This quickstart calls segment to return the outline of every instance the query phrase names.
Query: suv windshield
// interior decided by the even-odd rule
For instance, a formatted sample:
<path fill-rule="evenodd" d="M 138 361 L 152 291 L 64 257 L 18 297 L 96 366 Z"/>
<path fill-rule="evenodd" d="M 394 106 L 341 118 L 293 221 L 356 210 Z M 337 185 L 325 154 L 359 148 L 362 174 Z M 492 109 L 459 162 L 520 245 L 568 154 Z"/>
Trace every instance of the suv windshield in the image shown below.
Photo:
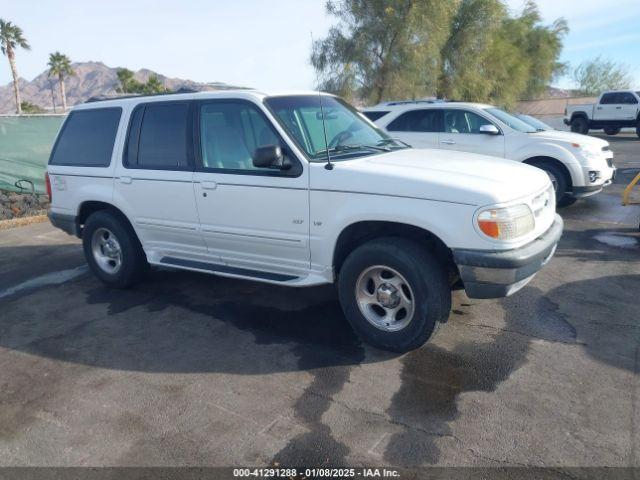
<path fill-rule="evenodd" d="M 394 150 L 407 147 L 407 145 L 393 139 L 372 125 L 357 111 L 339 98 L 326 95 L 297 95 L 270 97 L 265 99 L 265 103 L 284 128 L 311 160 L 324 161 L 328 151 L 332 159 L 340 160 Z M 326 141 L 324 129 L 326 127 Z M 323 117 L 325 125 L 323 129 Z"/>
<path fill-rule="evenodd" d="M 534 133 L 538 130 L 535 128 L 511 114 L 503 110 L 497 108 L 491 107 L 493 108 L 487 108 L 484 110 L 506 125 L 511 128 L 517 131 L 524 133 Z"/>
<path fill-rule="evenodd" d="M 538 131 L 549 131 L 554 130 L 552 127 L 541 121 L 529 115 L 521 114 L 514 114 L 517 118 L 532 126 Z"/>

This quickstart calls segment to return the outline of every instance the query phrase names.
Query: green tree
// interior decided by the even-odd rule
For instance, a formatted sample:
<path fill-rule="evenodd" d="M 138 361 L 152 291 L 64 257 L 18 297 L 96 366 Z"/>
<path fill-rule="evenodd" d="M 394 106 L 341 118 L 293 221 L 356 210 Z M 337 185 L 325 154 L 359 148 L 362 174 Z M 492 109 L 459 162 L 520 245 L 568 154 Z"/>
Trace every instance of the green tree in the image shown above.
<path fill-rule="evenodd" d="M 46 110 L 39 106 L 35 104 L 31 103 L 27 101 L 22 101 L 21 104 L 21 109 L 23 113 L 30 114 L 35 114 L 46 113 Z"/>
<path fill-rule="evenodd" d="M 595 58 L 584 62 L 574 69 L 573 74 L 573 79 L 577 83 L 579 91 L 586 95 L 598 95 L 602 92 L 607 90 L 626 89 L 630 88 L 631 82 L 631 77 L 628 67 L 622 63 L 617 63 L 610 59 L 604 59 L 599 56 Z"/>
<path fill-rule="evenodd" d="M 558 62 L 564 36 L 567 31 L 566 22 L 561 19 L 548 26 L 543 24 L 535 3 L 528 0 L 521 14 L 512 17 L 502 0 L 452 0 L 447 2 L 402 0 L 343 0 L 327 3 L 327 11 L 339 20 L 325 39 L 313 43 L 311 62 L 319 76 L 318 87 L 348 97 L 358 97 L 373 103 L 392 98 L 411 98 L 434 95 L 445 98 L 495 103 L 509 105 L 521 98 L 533 96 L 541 92 L 552 78 L 563 70 L 564 65 Z"/>
<path fill-rule="evenodd" d="M 65 77 L 70 76 L 75 74 L 68 56 L 57 51 L 50 54 L 48 64 L 49 70 L 48 75 L 57 77 L 59 83 L 63 109 L 63 111 L 66 111 L 67 107 L 65 83 L 64 81 Z"/>
<path fill-rule="evenodd" d="M 0 49 L 4 55 L 8 58 L 13 78 L 14 93 L 16 106 L 17 115 L 22 113 L 17 69 L 15 61 L 15 50 L 19 47 L 30 51 L 30 46 L 24 36 L 22 29 L 8 21 L 0 18 Z"/>
<path fill-rule="evenodd" d="M 119 93 L 140 94 L 151 94 L 164 93 L 168 91 L 164 86 L 157 76 L 153 75 L 144 83 L 137 81 L 134 77 L 134 72 L 125 68 L 118 68 L 117 73 L 118 79 L 120 83 L 120 87 L 116 89 Z"/>
<path fill-rule="evenodd" d="M 442 25 L 446 25 L 450 9 L 448 3 L 435 0 L 343 0 L 326 2 L 327 12 L 338 19 L 338 25 L 331 28 L 326 38 L 314 42 L 310 61 L 319 75 L 318 88 L 336 92 L 348 98 L 357 96 L 375 103 L 385 98 L 421 96 L 433 90 L 436 82 L 436 75 L 428 59 L 435 59 L 445 35 Z"/>
<path fill-rule="evenodd" d="M 153 75 L 154 76 L 150 76 L 146 83 L 142 85 L 142 93 L 147 94 L 151 94 L 164 93 L 168 91 L 164 86 L 157 76 Z"/>

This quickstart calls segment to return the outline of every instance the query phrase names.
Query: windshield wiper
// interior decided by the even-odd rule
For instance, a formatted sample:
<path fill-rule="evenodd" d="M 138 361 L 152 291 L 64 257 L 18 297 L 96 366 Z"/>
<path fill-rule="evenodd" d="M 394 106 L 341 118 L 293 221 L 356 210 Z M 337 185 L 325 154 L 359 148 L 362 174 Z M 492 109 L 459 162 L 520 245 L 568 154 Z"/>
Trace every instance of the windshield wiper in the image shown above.
<path fill-rule="evenodd" d="M 327 149 L 323 149 L 315 152 L 315 156 L 328 153 L 344 152 L 351 151 L 366 149 L 372 149 L 374 150 L 387 152 L 390 150 L 386 147 L 378 146 L 361 144 L 359 145 L 338 145 L 334 147 Z"/>
<path fill-rule="evenodd" d="M 389 138 L 385 139 L 382 139 L 376 143 L 378 146 L 383 145 L 387 145 L 390 143 L 394 142 L 402 145 L 405 147 L 411 148 L 411 145 L 397 138 Z"/>

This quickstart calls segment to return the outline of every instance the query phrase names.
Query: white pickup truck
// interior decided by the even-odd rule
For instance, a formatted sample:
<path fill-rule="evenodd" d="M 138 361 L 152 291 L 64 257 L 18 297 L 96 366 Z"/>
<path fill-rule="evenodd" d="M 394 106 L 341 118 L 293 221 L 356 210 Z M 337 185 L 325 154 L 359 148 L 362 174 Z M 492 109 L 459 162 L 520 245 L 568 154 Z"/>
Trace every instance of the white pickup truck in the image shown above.
<path fill-rule="evenodd" d="M 53 225 L 82 238 L 86 259 L 93 273 L 109 287 L 124 288 L 139 280 L 150 265 L 189 270 L 295 287 L 335 283 L 345 316 L 362 339 L 381 348 L 404 352 L 422 345 L 449 315 L 452 289 L 464 288 L 470 298 L 504 297 L 522 288 L 553 255 L 564 224 L 555 211 L 554 191 L 548 176 L 536 167 L 464 152 L 413 149 L 388 137 L 337 96 L 312 94 L 273 95 L 247 90 L 127 98 L 83 104 L 72 109 L 58 136 L 49 161 L 47 183 L 52 200 L 50 218 Z"/>
<path fill-rule="evenodd" d="M 601 94 L 596 104 L 585 104 L 569 105 L 565 108 L 564 123 L 570 126 L 573 132 L 587 134 L 590 129 L 603 129 L 607 135 L 615 135 L 620 132 L 621 128 L 634 128 L 640 138 L 640 92 L 628 90 L 622 91 L 609 91 Z"/>

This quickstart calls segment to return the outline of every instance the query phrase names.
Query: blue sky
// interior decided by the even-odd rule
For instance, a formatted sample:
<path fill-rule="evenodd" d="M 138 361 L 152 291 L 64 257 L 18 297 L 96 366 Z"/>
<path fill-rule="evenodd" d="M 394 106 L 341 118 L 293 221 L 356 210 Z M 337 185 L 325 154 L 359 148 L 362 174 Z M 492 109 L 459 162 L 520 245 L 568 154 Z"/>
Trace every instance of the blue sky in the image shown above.
<path fill-rule="evenodd" d="M 60 50 L 76 61 L 97 60 L 112 66 L 123 66 L 134 70 L 145 67 L 169 76 L 204 81 L 219 81 L 271 90 L 312 88 L 315 75 L 308 61 L 312 32 L 316 39 L 325 35 L 333 20 L 325 15 L 324 0 L 264 0 L 208 1 L 116 0 L 102 1 L 80 0 L 22 0 L 15 2 L 4 2 L 0 15 L 22 27 L 32 46 L 31 52 L 18 52 L 17 62 L 20 75 L 29 80 L 44 70 L 50 52 Z M 640 86 L 640 0 L 537 0 L 546 22 L 562 16 L 568 20 L 571 31 L 566 40 L 562 59 L 576 65 L 582 61 L 600 55 L 625 63 L 631 68 L 636 88 Z M 0 84 L 4 85 L 11 80 L 8 62 L 0 58 Z M 524 0 L 507 0 L 509 7 L 515 11 L 522 7 Z M 566 88 L 571 86 L 570 79 L 561 79 L 555 83 Z"/>

